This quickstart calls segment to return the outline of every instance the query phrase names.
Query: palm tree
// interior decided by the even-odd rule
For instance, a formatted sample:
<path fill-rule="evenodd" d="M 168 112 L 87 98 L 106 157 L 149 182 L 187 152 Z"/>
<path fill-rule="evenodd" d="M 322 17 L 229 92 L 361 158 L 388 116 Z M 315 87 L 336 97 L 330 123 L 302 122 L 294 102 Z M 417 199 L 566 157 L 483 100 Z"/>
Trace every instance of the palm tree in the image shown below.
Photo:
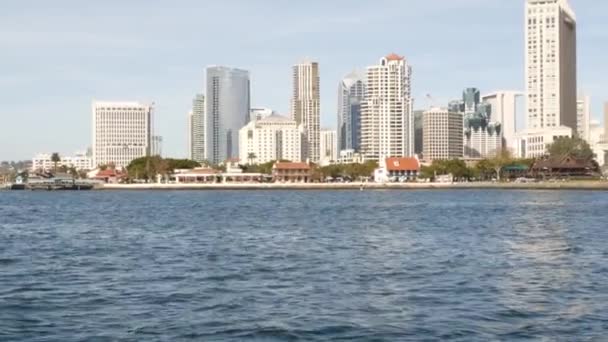
<path fill-rule="evenodd" d="M 248 154 L 248 158 L 249 164 L 253 164 L 253 161 L 258 157 L 254 154 L 256 153 L 251 152 L 249 153 Z"/>
<path fill-rule="evenodd" d="M 57 165 L 61 160 L 61 158 L 59 154 L 55 152 L 56 153 L 52 153 L 51 158 L 51 160 L 54 164 L 54 172 L 57 173 Z"/>

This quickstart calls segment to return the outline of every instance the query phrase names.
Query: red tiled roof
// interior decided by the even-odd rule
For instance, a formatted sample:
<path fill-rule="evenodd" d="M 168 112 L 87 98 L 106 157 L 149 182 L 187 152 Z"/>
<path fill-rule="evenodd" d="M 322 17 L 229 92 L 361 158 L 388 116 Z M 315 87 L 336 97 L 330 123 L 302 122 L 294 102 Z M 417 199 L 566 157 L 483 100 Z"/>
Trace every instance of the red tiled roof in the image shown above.
<path fill-rule="evenodd" d="M 273 167 L 274 169 L 293 170 L 310 170 L 310 166 L 306 163 L 300 162 L 276 162 Z"/>
<path fill-rule="evenodd" d="M 389 61 L 400 61 L 404 59 L 405 58 L 394 53 L 392 53 L 385 57 Z"/>
<path fill-rule="evenodd" d="M 415 158 L 411 157 L 407 158 L 403 157 L 392 157 L 386 159 L 386 166 L 388 171 L 419 171 L 420 167 L 419 161 Z"/>

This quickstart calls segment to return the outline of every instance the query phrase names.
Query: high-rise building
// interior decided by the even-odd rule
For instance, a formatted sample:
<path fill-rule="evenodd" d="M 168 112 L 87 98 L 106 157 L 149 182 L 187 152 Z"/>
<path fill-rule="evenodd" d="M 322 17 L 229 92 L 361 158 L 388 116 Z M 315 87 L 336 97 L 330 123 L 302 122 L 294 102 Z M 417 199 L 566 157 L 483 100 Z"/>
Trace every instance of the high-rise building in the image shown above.
<path fill-rule="evenodd" d="M 197 94 L 192 101 L 192 108 L 190 116 L 190 133 L 189 131 L 190 139 L 190 159 L 191 159 L 200 163 L 206 160 L 205 139 L 205 135 L 206 131 L 205 126 L 206 122 L 205 115 L 205 96 L 202 94 Z"/>
<path fill-rule="evenodd" d="M 488 94 L 482 97 L 482 102 L 487 103 L 491 106 L 491 110 L 492 120 L 501 125 L 502 139 L 502 146 L 513 150 L 515 142 L 515 138 L 517 130 L 517 99 L 523 96 L 523 92 L 511 91 L 500 91 Z"/>
<path fill-rule="evenodd" d="M 188 158 L 193 159 L 193 139 L 192 141 L 193 135 L 193 111 L 189 111 L 188 113 L 187 120 L 188 124 L 187 135 L 188 157 Z"/>
<path fill-rule="evenodd" d="M 502 149 L 502 137 L 501 124 L 493 121 L 492 114 L 492 108 L 490 104 L 481 102 L 480 91 L 476 88 L 468 88 L 463 91 L 463 99 L 461 103 L 461 109 L 464 116 L 464 156 L 467 158 L 487 158 L 493 156 Z"/>
<path fill-rule="evenodd" d="M 591 118 L 590 109 L 590 96 L 581 96 L 577 101 L 577 132 L 578 136 L 588 142 L 590 142 L 590 122 Z"/>
<path fill-rule="evenodd" d="M 567 0 L 526 0 L 525 39 L 526 48 L 525 71 L 525 76 L 527 95 L 526 107 L 527 119 L 527 129 L 533 130 L 563 126 L 571 127 L 576 133 L 577 129 L 577 86 L 576 21 L 575 15 L 569 5 Z"/>
<path fill-rule="evenodd" d="M 93 162 L 95 166 L 113 164 L 117 167 L 126 167 L 134 159 L 150 155 L 151 149 L 153 106 L 134 102 L 104 102 L 94 101 L 92 105 L 93 127 L 92 138 Z"/>
<path fill-rule="evenodd" d="M 367 87 L 361 113 L 361 151 L 366 160 L 383 160 L 389 157 L 413 156 L 414 152 L 414 131 L 413 102 L 411 96 L 411 67 L 404 58 L 395 54 L 391 54 L 381 59 L 379 64 L 367 68 Z"/>
<path fill-rule="evenodd" d="M 153 135 L 151 138 L 151 151 L 150 155 L 153 156 L 157 156 L 162 157 L 163 154 L 162 149 L 163 141 L 163 137 L 158 135 Z"/>
<path fill-rule="evenodd" d="M 239 131 L 239 144 L 240 162 L 250 164 L 261 164 L 278 160 L 287 160 L 295 162 L 301 161 L 301 147 L 302 127 L 298 125 L 295 121 L 285 117 L 274 114 L 263 118 L 251 121 Z"/>
<path fill-rule="evenodd" d="M 429 161 L 436 160 L 446 160 L 459 158 L 463 157 L 463 113 L 450 112 L 446 109 L 436 108 L 432 108 L 423 114 L 423 155 L 424 159 Z"/>
<path fill-rule="evenodd" d="M 319 161 L 320 117 L 320 87 L 319 64 L 316 62 L 304 62 L 293 66 L 293 94 L 291 102 L 291 118 L 304 127 L 304 135 L 302 144 L 303 152 L 303 156 L 310 161 L 315 162 Z"/>
<path fill-rule="evenodd" d="M 365 91 L 366 87 L 365 82 L 365 75 L 357 72 L 352 72 L 343 79 L 340 83 L 338 93 L 338 127 L 337 131 L 338 139 L 338 150 L 353 150 L 358 153 L 360 146 L 361 134 L 360 130 L 361 122 L 361 104 L 364 99 Z"/>
<path fill-rule="evenodd" d="M 250 112 L 250 85 L 249 72 L 244 70 L 220 66 L 207 67 L 206 83 L 204 136 L 205 140 L 205 159 L 210 162 L 216 164 L 222 163 L 229 159 L 239 157 L 238 145 L 239 131 L 249 120 Z"/>
<path fill-rule="evenodd" d="M 328 165 L 338 160 L 337 135 L 336 130 L 322 129 L 320 132 L 320 165 Z"/>
<path fill-rule="evenodd" d="M 423 134 L 424 136 L 423 127 L 423 120 L 424 110 L 415 110 L 414 113 L 414 150 L 415 154 L 422 154 L 423 150 Z"/>

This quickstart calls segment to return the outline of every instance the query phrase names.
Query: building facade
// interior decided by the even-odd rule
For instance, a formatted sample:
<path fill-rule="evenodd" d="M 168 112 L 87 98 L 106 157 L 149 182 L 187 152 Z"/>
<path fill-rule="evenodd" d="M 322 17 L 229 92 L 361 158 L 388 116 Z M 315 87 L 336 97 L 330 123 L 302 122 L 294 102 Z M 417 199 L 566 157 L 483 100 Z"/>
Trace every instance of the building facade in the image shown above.
<path fill-rule="evenodd" d="M 197 94 L 192 101 L 192 108 L 190 116 L 190 128 L 189 132 L 190 150 L 190 159 L 200 163 L 206 160 L 205 141 L 205 132 L 206 134 L 205 125 L 206 122 L 205 117 L 205 96 L 202 94 Z"/>
<path fill-rule="evenodd" d="M 446 109 L 437 108 L 433 108 L 423 113 L 423 154 L 424 160 L 430 161 L 435 160 L 447 160 L 463 157 L 463 113 L 451 112 Z"/>
<path fill-rule="evenodd" d="M 287 160 L 297 162 L 302 161 L 301 152 L 301 147 L 302 127 L 293 120 L 282 116 L 273 115 L 257 120 L 251 121 L 239 131 L 239 158 L 241 163 L 254 164 L 261 164 L 278 160 Z"/>
<path fill-rule="evenodd" d="M 337 132 L 338 146 L 338 150 L 353 150 L 357 152 L 360 150 L 361 132 L 361 104 L 364 99 L 366 86 L 365 81 L 365 75 L 357 72 L 352 72 L 343 79 L 340 83 L 338 93 L 338 127 Z"/>
<path fill-rule="evenodd" d="M 251 108 L 249 121 L 251 121 L 260 120 L 268 117 L 272 115 L 278 115 L 276 112 L 269 108 Z"/>
<path fill-rule="evenodd" d="M 318 162 L 319 158 L 320 130 L 320 87 L 319 64 L 316 62 L 305 62 L 293 66 L 293 93 L 291 103 L 291 118 L 304 127 L 304 134 L 302 142 L 302 157 L 313 162 Z"/>
<path fill-rule="evenodd" d="M 205 159 L 214 164 L 219 164 L 231 158 L 238 158 L 239 154 L 238 146 L 239 130 L 249 121 L 250 113 L 250 85 L 249 72 L 244 70 L 220 66 L 213 66 L 206 69 L 205 124 L 204 125 Z"/>
<path fill-rule="evenodd" d="M 422 154 L 423 150 L 423 122 L 424 110 L 415 110 L 414 113 L 414 154 L 418 155 Z"/>
<path fill-rule="evenodd" d="M 103 102 L 95 101 L 92 106 L 93 122 L 92 142 L 93 162 L 94 166 L 113 164 L 118 168 L 126 167 L 134 159 L 151 155 L 152 124 L 153 106 L 136 102 Z"/>
<path fill-rule="evenodd" d="M 521 92 L 515 91 L 499 91 L 482 96 L 482 103 L 488 103 L 491 107 L 492 120 L 501 125 L 502 146 L 506 148 L 513 149 L 515 142 L 515 138 L 517 131 L 517 108 L 518 100 L 525 95 Z"/>
<path fill-rule="evenodd" d="M 77 170 L 82 170 L 86 171 L 91 170 L 95 167 L 94 166 L 92 158 L 84 153 L 79 152 L 71 156 L 60 156 L 61 160 L 57 163 L 57 167 L 61 167 L 64 166 L 70 168 L 74 168 Z M 36 171 L 40 170 L 45 171 L 50 171 L 54 170 L 55 164 L 52 160 L 52 154 L 48 153 L 42 153 L 35 156 L 32 160 L 32 170 Z"/>
<path fill-rule="evenodd" d="M 337 136 L 337 132 L 334 130 L 322 129 L 320 132 L 320 158 L 319 163 L 322 165 L 328 165 L 337 161 L 338 159 Z"/>
<path fill-rule="evenodd" d="M 572 137 L 573 133 L 572 128 L 564 126 L 559 127 L 539 129 L 529 129 L 519 132 L 516 137 L 516 145 L 515 147 L 516 157 L 521 158 L 536 158 L 545 156 L 547 153 L 547 146 L 554 142 L 557 138 L 566 137 Z"/>
<path fill-rule="evenodd" d="M 367 67 L 367 87 L 361 113 L 361 151 L 366 160 L 374 160 L 379 161 L 389 157 L 413 156 L 414 152 L 414 133 L 413 102 L 411 96 L 411 79 L 412 69 L 403 56 L 392 54 L 381 59 L 379 65 Z"/>
<path fill-rule="evenodd" d="M 577 135 L 586 141 L 590 143 L 590 122 L 591 118 L 590 107 L 590 103 L 591 101 L 589 96 L 581 96 L 577 101 Z"/>
<path fill-rule="evenodd" d="M 525 67 L 525 77 L 527 96 L 526 106 L 527 120 L 527 128 L 532 130 L 565 126 L 577 131 L 577 88 L 576 21 L 575 15 L 569 5 L 567 0 L 526 0 L 525 37 L 526 50 Z"/>
<path fill-rule="evenodd" d="M 158 135 L 153 135 L 151 138 L 151 151 L 150 155 L 153 156 L 157 156 L 162 157 L 163 155 L 163 137 Z"/>

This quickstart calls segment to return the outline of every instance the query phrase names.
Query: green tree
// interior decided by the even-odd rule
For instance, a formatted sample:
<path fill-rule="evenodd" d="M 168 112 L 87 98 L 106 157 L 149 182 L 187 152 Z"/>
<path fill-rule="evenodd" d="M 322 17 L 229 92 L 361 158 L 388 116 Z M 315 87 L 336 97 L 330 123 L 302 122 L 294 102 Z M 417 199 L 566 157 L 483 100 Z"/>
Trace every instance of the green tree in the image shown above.
<path fill-rule="evenodd" d="M 252 152 L 250 152 L 247 157 L 249 165 L 254 164 L 254 163 L 257 158 L 256 154 Z"/>
<path fill-rule="evenodd" d="M 502 169 L 507 166 L 513 163 L 513 158 L 511 154 L 508 149 L 502 149 L 496 152 L 496 155 L 488 160 L 489 164 L 495 172 L 496 178 L 499 182 L 501 179 Z"/>
<path fill-rule="evenodd" d="M 54 167 L 54 172 L 57 173 L 57 166 L 58 164 L 61 160 L 59 153 L 54 152 L 56 153 L 52 153 L 51 158 L 52 163 L 53 161 Z"/>
<path fill-rule="evenodd" d="M 547 146 L 547 153 L 552 157 L 561 157 L 570 156 L 587 161 L 594 159 L 594 154 L 591 148 L 587 142 L 583 139 L 577 136 L 571 137 L 560 137 L 556 139 L 553 143 Z"/>

